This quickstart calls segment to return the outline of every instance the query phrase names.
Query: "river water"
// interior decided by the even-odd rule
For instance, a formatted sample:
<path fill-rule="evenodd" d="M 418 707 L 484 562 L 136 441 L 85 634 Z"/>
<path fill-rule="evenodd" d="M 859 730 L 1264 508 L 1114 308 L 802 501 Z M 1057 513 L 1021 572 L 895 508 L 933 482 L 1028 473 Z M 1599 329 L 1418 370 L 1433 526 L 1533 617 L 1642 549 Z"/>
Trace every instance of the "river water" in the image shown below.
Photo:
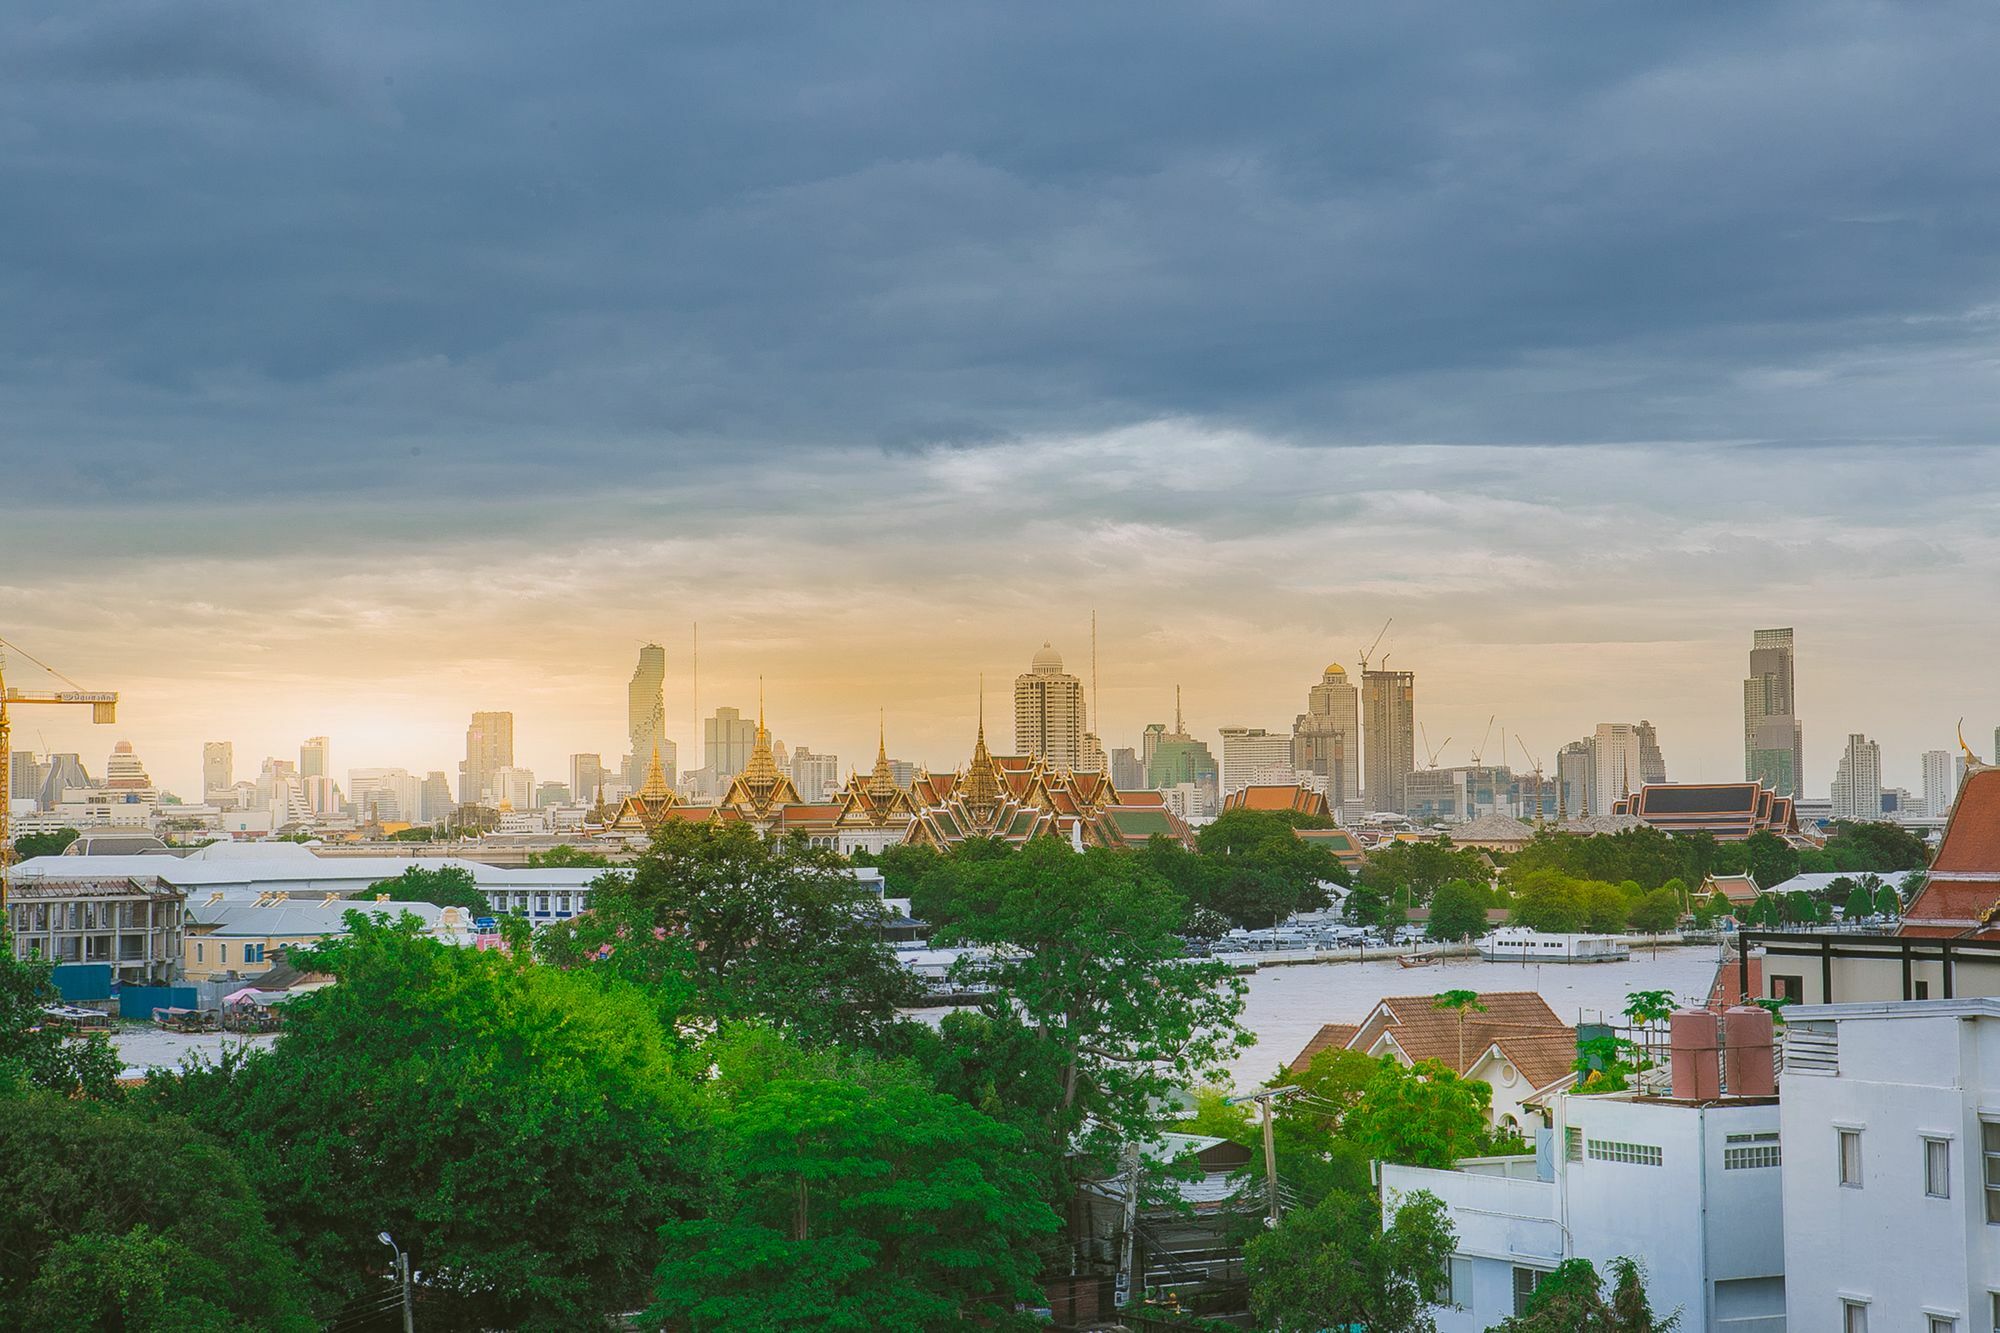
<path fill-rule="evenodd" d="M 1382 997 L 1433 994 L 1454 989 L 1489 991 L 1534 990 L 1568 1023 L 1620 1013 L 1630 991 L 1667 990 L 1684 1002 L 1705 1003 L 1716 970 L 1717 948 L 1705 945 L 1660 950 L 1657 957 L 1637 949 L 1629 960 L 1614 963 L 1566 964 L 1487 963 L 1475 959 L 1451 960 L 1440 966 L 1406 969 L 1392 961 L 1266 967 L 1248 977 L 1243 1022 L 1258 1040 L 1233 1061 L 1229 1070 L 1236 1088 L 1244 1092 L 1260 1084 L 1296 1055 L 1325 1022 L 1359 1022 Z"/>

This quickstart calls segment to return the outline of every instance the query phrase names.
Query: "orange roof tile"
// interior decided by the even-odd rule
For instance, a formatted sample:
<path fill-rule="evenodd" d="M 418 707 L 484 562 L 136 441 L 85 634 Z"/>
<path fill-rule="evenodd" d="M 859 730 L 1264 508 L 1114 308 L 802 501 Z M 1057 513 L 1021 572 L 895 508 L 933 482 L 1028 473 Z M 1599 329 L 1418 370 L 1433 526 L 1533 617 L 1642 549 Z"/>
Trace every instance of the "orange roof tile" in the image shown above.
<path fill-rule="evenodd" d="M 1941 845 L 1931 868 L 1933 872 L 1960 873 L 1990 873 L 2000 876 L 2000 768 L 1980 768 L 1967 773 L 1948 821 Z"/>

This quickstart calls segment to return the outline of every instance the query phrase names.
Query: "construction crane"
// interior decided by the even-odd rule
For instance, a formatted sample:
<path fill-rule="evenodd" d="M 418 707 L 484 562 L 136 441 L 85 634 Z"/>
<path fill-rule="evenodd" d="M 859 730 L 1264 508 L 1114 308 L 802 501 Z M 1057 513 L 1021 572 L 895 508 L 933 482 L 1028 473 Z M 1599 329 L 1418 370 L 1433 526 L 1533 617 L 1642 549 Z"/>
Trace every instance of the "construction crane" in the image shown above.
<path fill-rule="evenodd" d="M 1384 625 L 1373 641 L 1365 650 L 1361 650 L 1358 655 L 1363 675 L 1367 674 L 1370 657 L 1379 645 L 1393 621 L 1393 616 L 1385 620 Z"/>
<path fill-rule="evenodd" d="M 1471 758 L 1474 766 L 1479 766 L 1483 764 L 1483 755 L 1487 744 L 1490 739 L 1497 714 L 1489 716 L 1488 726 L 1480 744 L 1471 751 Z"/>
<path fill-rule="evenodd" d="M 1427 731 L 1420 722 L 1419 728 L 1427 754 L 1427 767 L 1435 770 L 1438 766 L 1438 756 L 1451 741 L 1449 735 L 1436 747 L 1431 747 L 1428 741 Z"/>
<path fill-rule="evenodd" d="M 107 724 L 114 722 L 118 693 L 84 690 L 73 681 L 18 647 L 0 638 L 0 649 L 12 649 L 72 688 L 61 691 L 29 691 L 5 686 L 4 670 L 0 670 L 0 781 L 6 784 L 5 799 L 0 799 L 0 923 L 5 921 L 6 895 L 6 870 L 13 860 L 13 846 L 10 825 L 12 789 L 11 743 L 9 705 L 86 705 L 92 707 L 92 723 Z"/>
<path fill-rule="evenodd" d="M 1537 818 L 1541 818 L 1543 784 L 1544 782 L 1542 761 L 1531 752 L 1517 732 L 1515 738 L 1525 756 L 1531 764 L 1535 779 L 1535 799 Z"/>

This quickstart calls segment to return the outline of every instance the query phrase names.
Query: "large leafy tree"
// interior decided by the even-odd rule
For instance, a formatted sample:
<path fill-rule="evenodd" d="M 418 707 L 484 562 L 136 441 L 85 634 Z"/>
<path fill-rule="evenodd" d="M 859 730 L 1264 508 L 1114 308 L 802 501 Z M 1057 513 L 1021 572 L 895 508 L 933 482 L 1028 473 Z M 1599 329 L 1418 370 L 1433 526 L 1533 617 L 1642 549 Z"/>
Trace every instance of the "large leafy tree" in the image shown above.
<path fill-rule="evenodd" d="M 65 827 L 60 829 L 43 832 L 22 833 L 14 842 L 14 851 L 17 859 L 23 861 L 38 857 L 58 855 L 81 836 L 77 829 Z"/>
<path fill-rule="evenodd" d="M 1365 1327 L 1372 1333 L 1427 1333 L 1436 1326 L 1426 1309 L 1444 1300 L 1449 1290 L 1449 1259 L 1457 1240 L 1442 1202 L 1421 1190 L 1398 1200 L 1388 1228 L 1382 1226 L 1381 1208 L 1371 1193 L 1334 1192 L 1309 1209 L 1292 1213 L 1275 1229 L 1251 1240 L 1244 1251 L 1252 1308 L 1262 1327 L 1288 1331 Z"/>
<path fill-rule="evenodd" d="M 413 917 L 390 923 L 354 913 L 349 935 L 311 952 L 307 963 L 338 978 L 338 984 L 291 1002 L 285 1031 L 272 1049 L 151 1081 L 156 1102 L 214 1129 L 235 1151 L 266 1199 L 279 1233 L 299 1254 L 326 1310 L 377 1290 L 385 1256 L 376 1233 L 391 1231 L 423 1274 L 427 1326 L 542 1329 L 594 1326 L 609 1312 L 637 1308 L 648 1297 L 660 1226 L 694 1202 L 705 1161 L 693 1090 L 651 998 L 601 977 L 540 966 L 520 956 L 450 947 L 423 937 Z"/>
<path fill-rule="evenodd" d="M 1482 936 L 1489 930 L 1485 914 L 1492 897 L 1489 891 L 1464 880 L 1453 880 L 1439 887 L 1433 896 L 1427 928 L 1427 933 L 1432 940 L 1453 941 Z"/>
<path fill-rule="evenodd" d="M 608 868 L 612 863 L 609 857 L 603 853 L 578 848 L 569 844 L 559 844 L 545 851 L 531 852 L 527 859 L 528 866 L 534 868 Z"/>
<path fill-rule="evenodd" d="M 17 960 L 12 939 L 4 924 L 0 924 L 0 1092 L 27 1087 L 106 1098 L 114 1095 L 122 1061 L 102 1034 L 71 1036 L 46 1023 L 41 1007 L 60 998 L 52 982 L 54 963 L 35 957 Z"/>
<path fill-rule="evenodd" d="M 1463 1078 L 1441 1063 L 1427 1060 L 1409 1068 L 1386 1056 L 1378 1060 L 1375 1073 L 1341 1121 L 1341 1135 L 1370 1159 L 1447 1170 L 1457 1159 L 1485 1152 L 1492 1142 L 1488 1118 L 1492 1089 L 1485 1082 Z"/>
<path fill-rule="evenodd" d="M 1448 838 L 1437 841 L 1394 842 L 1370 854 L 1355 881 L 1385 899 L 1412 906 L 1424 904 L 1439 887 L 1455 879 L 1485 884 L 1491 875 L 1479 851 L 1452 847 Z"/>
<path fill-rule="evenodd" d="M 884 941 L 881 926 L 886 914 L 882 900 L 860 885 L 837 854 L 795 840 L 769 841 L 746 827 L 667 824 L 660 829 L 629 875 L 609 874 L 597 880 L 591 913 L 546 929 L 537 940 L 544 957 L 563 965 L 601 962 L 625 978 L 664 985 L 670 995 L 717 1023 L 751 1019 L 774 1023 L 806 1044 L 875 1040 L 914 993 L 914 981 Z"/>
<path fill-rule="evenodd" d="M 717 1092 L 722 1174 L 716 1199 L 700 1220 L 668 1223 L 649 1319 L 687 1330 L 967 1330 L 1014 1326 L 1016 1304 L 1038 1300 L 1039 1242 L 1059 1225 L 1032 1172 L 1020 1160 L 1020 1136 L 967 1104 L 886 1067 L 864 1072 L 786 1073 Z"/>
<path fill-rule="evenodd" d="M 372 893 L 386 896 L 390 902 L 427 903 L 442 907 L 457 906 L 483 915 L 489 910 L 487 900 L 478 888 L 473 874 L 462 866 L 438 866 L 411 865 L 396 877 L 378 882 L 372 886 Z"/>
<path fill-rule="evenodd" d="M 147 1118 L 131 1110 L 37 1093 L 0 1096 L 0 1295 L 0 1327 L 58 1332 L 112 1329 L 133 1333 L 225 1333 L 244 1328 L 307 1333 L 318 1325 L 307 1316 L 303 1284 L 286 1250 L 278 1243 L 237 1161 L 178 1117 Z"/>
<path fill-rule="evenodd" d="M 1329 820 L 1281 812 L 1234 810 L 1225 812 L 1198 834 L 1199 855 L 1206 864 L 1208 899 L 1195 901 L 1219 912 L 1236 924 L 1252 928 L 1273 925 L 1298 911 L 1324 907 L 1328 901 L 1325 885 L 1348 883 L 1349 874 L 1326 848 L 1297 838 L 1296 827 L 1330 824 Z"/>
<path fill-rule="evenodd" d="M 1607 1298 L 1601 1278 L 1593 1265 L 1585 1259 L 1567 1259 L 1540 1281 L 1521 1314 L 1507 1318 L 1488 1333 L 1671 1333 L 1682 1325 L 1679 1312 L 1662 1317 L 1653 1313 L 1645 1290 L 1643 1269 L 1631 1258 L 1612 1259 L 1613 1291 Z"/>
<path fill-rule="evenodd" d="M 1652 934 L 1659 934 L 1672 930 L 1681 917 L 1681 902 L 1671 889 L 1663 887 L 1648 891 L 1629 906 L 1628 922 L 1634 930 Z"/>
<path fill-rule="evenodd" d="M 1253 1039 L 1239 1025 L 1244 984 L 1227 965 L 1189 960 L 1177 935 L 1189 905 L 1137 857 L 1103 848 L 1080 853 L 1050 840 L 984 865 L 980 909 L 940 936 L 946 942 L 990 946 L 992 955 L 966 972 L 992 987 L 982 1009 L 993 1023 L 1029 1033 L 1058 1077 L 1054 1097 L 1042 1108 L 1041 1149 L 1062 1156 L 1088 1123 L 1088 1147 L 1107 1160 L 1116 1145 L 1153 1134 L 1157 1103 L 1177 1087 L 1219 1079 L 1226 1059 Z"/>

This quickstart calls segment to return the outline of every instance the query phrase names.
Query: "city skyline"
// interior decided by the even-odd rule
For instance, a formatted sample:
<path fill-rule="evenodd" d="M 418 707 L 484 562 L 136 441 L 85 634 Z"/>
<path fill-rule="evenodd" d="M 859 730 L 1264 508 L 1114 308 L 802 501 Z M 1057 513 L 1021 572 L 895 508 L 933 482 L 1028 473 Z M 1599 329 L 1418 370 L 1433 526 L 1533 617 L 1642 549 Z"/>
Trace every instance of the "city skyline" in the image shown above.
<path fill-rule="evenodd" d="M 618 737 L 627 727 L 627 675 L 608 663 L 604 685 L 611 702 L 591 698 L 587 683 L 575 682 L 564 693 L 583 696 L 583 705 L 568 713 L 547 706 L 552 693 L 530 691 L 548 711 L 498 700 L 454 718 L 426 718 L 412 711 L 417 726 L 366 722 L 366 710 L 346 714 L 362 723 L 354 728 L 315 725 L 313 736 L 331 738 L 333 778 L 342 782 L 351 767 L 401 767 L 416 775 L 439 769 L 452 774 L 455 793 L 468 719 L 480 711 L 513 713 L 519 767 L 533 771 L 538 781 L 565 781 L 572 754 L 620 754 L 615 740 L 598 744 L 605 730 Z M 768 710 L 773 739 L 838 757 L 842 775 L 872 764 L 879 715 L 893 756 L 944 771 L 964 764 L 978 718 L 978 671 L 973 671 L 966 699 L 956 701 L 930 681 L 931 709 L 904 708 L 859 701 L 809 679 L 797 698 L 822 701 L 825 710 L 806 711 L 790 705 L 795 683 L 753 676 L 744 691 L 731 691 L 732 677 L 702 687 L 702 718 L 712 720 L 718 707 L 735 707 L 747 722 L 755 718 L 757 682 L 784 687 L 786 708 Z M 309 737 L 266 726 L 202 734 L 187 756 L 176 750 L 173 735 L 192 735 L 201 725 L 183 720 L 166 728 L 141 723 L 128 688 L 119 726 L 108 728 L 43 722 L 16 740 L 17 748 L 41 754 L 75 752 L 96 772 L 115 740 L 130 740 L 160 785 L 192 801 L 201 789 L 205 744 L 222 740 L 234 746 L 238 781 L 253 775 L 264 759 L 296 756 Z M 1747 628 L 1736 643 L 1735 667 L 1726 669 L 1708 725 L 1710 753 L 1703 759 L 1700 727 L 1683 727 L 1671 711 L 1651 718 L 1677 781 L 1730 781 L 1742 776 L 1740 663 Z M 1496 763 L 1504 750 L 1516 772 L 1527 772 L 1537 758 L 1552 779 L 1562 745 L 1589 736 L 1605 718 L 1638 713 L 1608 693 L 1606 705 L 1528 709 L 1529 717 L 1575 717 L 1573 726 L 1532 722 L 1533 732 L 1500 715 L 1486 744 L 1485 763 Z M 1416 720 L 1423 723 L 1442 767 L 1467 764 L 1488 717 L 1476 704 L 1437 699 L 1436 673 L 1418 664 Z M 1225 727 L 1263 727 L 1289 737 L 1293 718 L 1319 680 L 1323 663 L 1296 683 L 1295 698 L 1288 704 L 1281 694 L 1261 714 L 1225 715 L 1188 690 L 1188 730 L 1221 754 Z M 1173 720 L 1173 687 L 1107 683 L 1109 730 L 1105 748 L 1137 748 L 1144 725 Z M 1924 752 L 1957 747 L 1955 716 L 1931 742 L 1904 752 L 1876 728 L 1858 727 L 1880 745 L 1882 783 L 1922 795 Z M 697 751 L 692 717 L 675 715 L 676 697 L 691 707 L 690 677 L 672 669 L 677 655 L 668 649 L 665 740 L 673 742 L 691 771 Z M 1825 799 L 1850 730 L 1829 717 L 1825 762 L 1818 761 L 1808 728 L 1806 797 Z M 1813 721 L 1813 644 L 1808 636 L 1799 649 L 1801 715 Z M 1966 736 L 1976 751 L 1993 730 L 1977 717 L 1966 717 Z M 1008 704 L 1002 690 L 988 684 L 989 727 Z M 704 653 L 732 657 L 729 647 L 705 639 Z M 1392 637 L 1384 642 L 1397 669 L 1404 667 Z M 1415 765 L 1427 767 L 1422 741 L 1418 741 Z M 1734 723 L 1735 749 L 1731 758 L 1727 732 Z M 560 717 L 573 718 L 579 729 L 568 732 Z M 1011 675 L 1003 663 L 994 670 L 1005 680 Z M 279 737 L 268 747 L 259 737 Z"/>

